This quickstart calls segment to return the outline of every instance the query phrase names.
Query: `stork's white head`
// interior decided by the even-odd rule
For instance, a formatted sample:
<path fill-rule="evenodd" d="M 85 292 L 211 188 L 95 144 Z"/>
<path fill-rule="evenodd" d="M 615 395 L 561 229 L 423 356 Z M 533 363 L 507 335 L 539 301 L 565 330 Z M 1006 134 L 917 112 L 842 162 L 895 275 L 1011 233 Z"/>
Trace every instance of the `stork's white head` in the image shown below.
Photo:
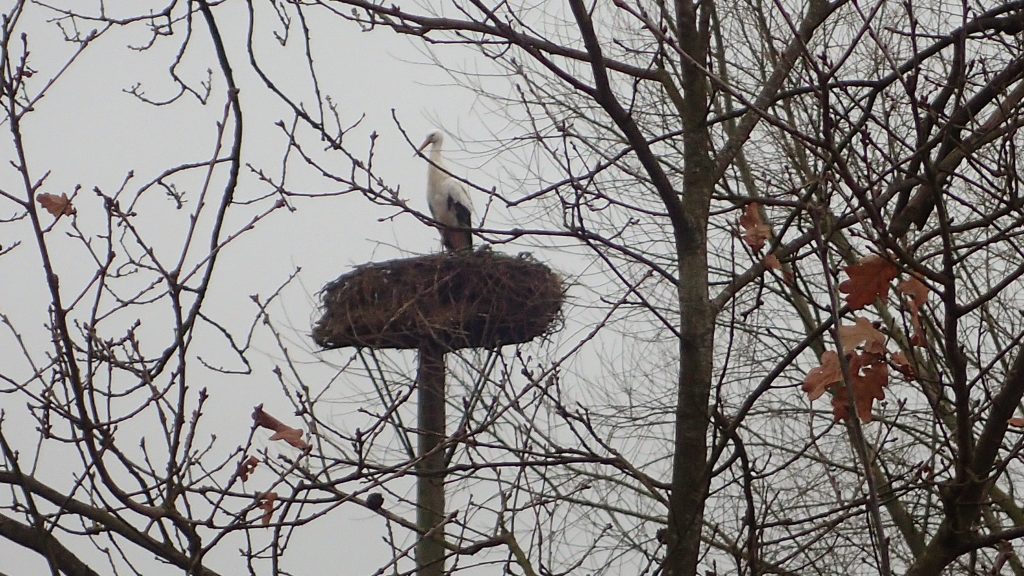
<path fill-rule="evenodd" d="M 419 146 L 418 151 L 421 152 L 429 145 L 434 144 L 440 145 L 443 141 L 443 135 L 441 131 L 432 131 L 426 138 L 423 143 Z"/>

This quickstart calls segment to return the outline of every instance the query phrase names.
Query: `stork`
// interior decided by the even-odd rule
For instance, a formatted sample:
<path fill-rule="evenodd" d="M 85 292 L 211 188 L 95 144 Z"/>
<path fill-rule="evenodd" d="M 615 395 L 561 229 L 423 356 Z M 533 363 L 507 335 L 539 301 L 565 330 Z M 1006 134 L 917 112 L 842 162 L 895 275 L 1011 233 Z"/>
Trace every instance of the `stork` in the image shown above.
<path fill-rule="evenodd" d="M 471 220 L 472 204 L 466 189 L 462 182 L 446 173 L 442 166 L 441 146 L 443 141 L 443 135 L 439 130 L 429 134 L 417 151 L 421 152 L 430 144 L 427 192 L 428 204 L 432 217 L 439 223 L 443 246 L 450 251 L 468 250 L 472 247 Z"/>

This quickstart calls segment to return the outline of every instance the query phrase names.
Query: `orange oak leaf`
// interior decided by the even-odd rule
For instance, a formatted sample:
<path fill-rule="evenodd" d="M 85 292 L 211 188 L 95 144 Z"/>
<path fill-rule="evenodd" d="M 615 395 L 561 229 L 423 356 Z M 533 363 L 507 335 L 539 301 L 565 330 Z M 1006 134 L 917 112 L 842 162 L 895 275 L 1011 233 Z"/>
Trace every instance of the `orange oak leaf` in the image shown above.
<path fill-rule="evenodd" d="M 822 396 L 828 387 L 843 380 L 838 355 L 836 352 L 830 350 L 824 352 L 820 358 L 820 366 L 816 367 L 809 371 L 804 380 L 802 385 L 802 389 L 808 396 L 809 400 L 813 401 Z"/>
<path fill-rule="evenodd" d="M 264 411 L 261 404 L 255 408 L 252 417 L 256 426 L 266 428 L 275 432 L 270 439 L 273 440 L 283 440 L 287 442 L 291 445 L 301 450 L 309 450 L 311 447 L 309 443 L 303 439 L 303 431 L 286 425 Z"/>
<path fill-rule="evenodd" d="M 916 380 L 916 371 L 908 358 L 904 352 L 901 349 L 892 355 L 891 360 L 895 368 L 909 380 Z"/>
<path fill-rule="evenodd" d="M 911 276 L 911 278 L 900 283 L 897 287 L 900 292 L 908 296 L 911 305 L 918 308 L 923 305 L 926 301 L 929 291 L 926 285 L 916 276 Z"/>
<path fill-rule="evenodd" d="M 41 206 L 45 210 L 55 217 L 59 217 L 63 215 L 73 215 L 77 213 L 76 209 L 73 205 L 71 199 L 65 194 L 58 195 L 43 193 L 36 194 L 36 199 Z"/>
<path fill-rule="evenodd" d="M 852 388 L 855 396 L 856 412 L 861 421 L 869 423 L 872 419 L 872 408 L 875 400 L 881 400 L 885 398 L 884 388 L 888 385 L 888 365 L 884 363 L 878 355 L 872 354 L 856 354 L 850 358 L 849 367 Z M 849 408 L 850 404 L 847 386 L 837 386 L 833 389 L 835 393 L 832 399 L 833 413 L 836 419 L 845 419 L 849 417 Z"/>
<path fill-rule="evenodd" d="M 241 462 L 240 462 L 236 470 L 236 475 L 240 477 L 243 482 L 247 481 L 249 477 L 254 471 L 260 461 L 254 456 L 250 456 Z"/>
<path fill-rule="evenodd" d="M 898 275 L 898 269 L 882 256 L 873 255 L 863 258 L 855 264 L 843 268 L 850 278 L 839 285 L 840 292 L 847 294 L 846 301 L 851 310 L 858 310 L 874 302 L 876 298 L 886 298 L 889 290 L 889 282 Z"/>
<path fill-rule="evenodd" d="M 783 282 L 788 286 L 792 286 L 794 282 L 794 276 L 791 268 L 783 269 L 780 261 L 776 255 L 774 253 L 764 256 L 763 263 L 767 269 L 776 270 L 781 270 Z"/>
<path fill-rule="evenodd" d="M 881 332 L 867 319 L 863 317 L 855 317 L 855 324 L 849 324 L 841 325 L 839 329 L 839 339 L 844 353 L 853 353 L 857 347 L 862 345 L 865 352 L 881 355 L 885 354 L 885 335 Z"/>
<path fill-rule="evenodd" d="M 264 511 L 261 517 L 261 525 L 266 526 L 270 523 L 273 514 L 274 502 L 277 500 L 278 496 L 275 492 L 271 492 L 261 495 L 257 507 Z"/>
<path fill-rule="evenodd" d="M 1013 417 L 1008 420 L 1008 425 L 1012 426 L 1020 428 L 1020 427 L 1024 427 L 1024 417 Z"/>
<path fill-rule="evenodd" d="M 744 231 L 742 237 L 745 243 L 755 252 L 760 252 L 763 248 L 765 243 L 771 235 L 771 228 L 762 219 L 760 213 L 760 205 L 755 202 L 746 205 L 743 213 L 739 219 L 739 225 Z"/>
<path fill-rule="evenodd" d="M 925 334 L 921 320 L 921 308 L 926 302 L 929 291 L 927 287 L 919 278 L 912 276 L 911 278 L 900 283 L 897 287 L 899 291 L 907 297 L 907 304 L 911 314 L 911 323 L 914 329 L 914 333 L 911 338 L 910 343 L 915 346 L 926 346 Z"/>

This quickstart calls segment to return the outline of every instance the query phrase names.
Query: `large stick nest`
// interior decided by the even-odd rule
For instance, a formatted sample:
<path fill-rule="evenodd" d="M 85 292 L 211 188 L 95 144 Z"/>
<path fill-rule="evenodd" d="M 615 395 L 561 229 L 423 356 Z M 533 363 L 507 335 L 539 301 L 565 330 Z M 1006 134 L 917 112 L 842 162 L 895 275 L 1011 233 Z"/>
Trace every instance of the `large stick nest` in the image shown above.
<path fill-rule="evenodd" d="M 417 348 L 438 343 L 450 349 L 473 347 L 487 348 L 529 341 L 552 330 L 564 299 L 562 280 L 546 266 L 528 257 L 513 257 L 485 250 L 475 252 L 447 253 L 364 265 L 328 284 L 322 291 L 322 316 L 315 324 L 312 335 L 315 342 L 324 349 L 352 346 L 378 348 Z"/>

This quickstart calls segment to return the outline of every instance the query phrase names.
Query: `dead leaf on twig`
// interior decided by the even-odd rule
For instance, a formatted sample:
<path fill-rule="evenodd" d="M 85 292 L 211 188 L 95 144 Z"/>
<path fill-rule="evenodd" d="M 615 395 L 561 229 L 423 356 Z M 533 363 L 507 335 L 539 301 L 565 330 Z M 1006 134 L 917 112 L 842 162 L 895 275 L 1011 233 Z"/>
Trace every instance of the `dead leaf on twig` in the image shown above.
<path fill-rule="evenodd" d="M 275 432 L 270 439 L 273 440 L 283 440 L 296 448 L 303 450 L 309 450 L 311 447 L 307 441 L 303 439 L 303 431 L 286 425 L 264 411 L 261 404 L 256 407 L 252 415 L 254 421 L 256 426 L 266 428 Z"/>
<path fill-rule="evenodd" d="M 73 205 L 71 199 L 65 194 L 58 195 L 44 193 L 40 193 L 35 196 L 37 201 L 48 213 L 58 218 L 63 215 L 71 216 L 77 213 L 76 209 Z"/>
<path fill-rule="evenodd" d="M 743 213 L 739 219 L 739 224 L 744 231 L 742 237 L 745 243 L 755 252 L 760 252 L 771 235 L 771 228 L 762 219 L 760 213 L 760 204 L 753 202 L 746 205 Z"/>
<path fill-rule="evenodd" d="M 873 255 L 861 259 L 856 264 L 843 268 L 850 278 L 839 285 L 840 292 L 847 294 L 846 301 L 852 311 L 863 308 L 872 303 L 877 299 L 886 299 L 889 289 L 889 282 L 898 276 L 898 268 L 881 256 Z"/>
<path fill-rule="evenodd" d="M 277 492 L 270 492 L 262 495 L 260 498 L 257 507 L 264 511 L 261 517 L 261 524 L 266 527 L 271 521 L 273 512 L 274 504 L 278 497 Z"/>

